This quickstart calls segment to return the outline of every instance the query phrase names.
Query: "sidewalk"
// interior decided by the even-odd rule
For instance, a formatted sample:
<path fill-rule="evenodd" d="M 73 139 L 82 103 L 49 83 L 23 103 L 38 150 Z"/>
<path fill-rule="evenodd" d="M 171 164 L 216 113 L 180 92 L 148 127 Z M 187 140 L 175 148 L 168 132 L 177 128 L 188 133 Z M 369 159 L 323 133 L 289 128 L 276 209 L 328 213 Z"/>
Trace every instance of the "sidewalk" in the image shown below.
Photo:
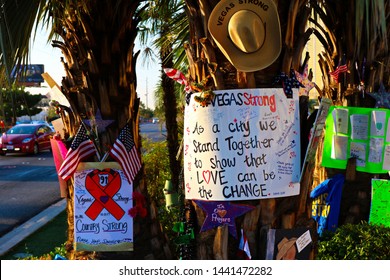
<path fill-rule="evenodd" d="M 65 210 L 66 206 L 66 199 L 63 199 L 58 202 L 50 206 L 46 209 L 37 215 L 26 222 L 0 238 L 0 256 L 2 256 L 19 243 L 56 217 L 58 215 Z"/>

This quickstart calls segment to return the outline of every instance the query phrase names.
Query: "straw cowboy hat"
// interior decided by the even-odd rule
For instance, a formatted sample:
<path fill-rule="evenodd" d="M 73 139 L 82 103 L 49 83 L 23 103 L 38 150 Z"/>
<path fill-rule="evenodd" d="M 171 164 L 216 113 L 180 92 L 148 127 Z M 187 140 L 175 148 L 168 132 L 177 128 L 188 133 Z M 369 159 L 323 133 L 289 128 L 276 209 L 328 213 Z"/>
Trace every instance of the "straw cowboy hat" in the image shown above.
<path fill-rule="evenodd" d="M 285 236 L 279 243 L 277 247 L 278 247 L 278 252 L 276 258 L 276 260 L 281 260 L 295 244 L 297 238 L 295 238 L 287 239 Z M 294 247 L 294 249 L 296 253 L 296 249 Z"/>
<path fill-rule="evenodd" d="M 260 70 L 265 68 L 272 64 L 280 55 L 282 43 L 279 18 L 276 5 L 272 0 L 221 0 L 215 7 L 209 17 L 208 28 L 212 36 L 220 49 L 237 70 L 244 72 L 251 72 Z"/>

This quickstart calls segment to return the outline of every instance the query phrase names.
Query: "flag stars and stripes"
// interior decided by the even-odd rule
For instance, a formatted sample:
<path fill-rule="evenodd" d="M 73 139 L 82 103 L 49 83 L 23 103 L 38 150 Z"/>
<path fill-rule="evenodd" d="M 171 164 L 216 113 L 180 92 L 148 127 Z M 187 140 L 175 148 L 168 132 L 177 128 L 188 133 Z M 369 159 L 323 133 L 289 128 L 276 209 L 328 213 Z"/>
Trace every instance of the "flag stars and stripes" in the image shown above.
<path fill-rule="evenodd" d="M 281 81 L 283 88 L 284 92 L 287 97 L 288 98 L 292 98 L 293 94 L 292 88 L 296 88 L 303 87 L 305 86 L 300 82 L 298 81 L 296 77 L 295 72 L 293 69 L 290 69 L 290 77 L 286 74 L 283 72 L 280 73 L 275 77 L 274 84 L 280 83 Z"/>
<path fill-rule="evenodd" d="M 129 182 L 132 182 L 140 169 L 142 165 L 138 153 L 137 149 L 135 145 L 129 124 L 126 124 L 124 128 L 121 131 L 118 137 L 110 151 L 110 155 L 120 164 L 125 175 Z"/>
<path fill-rule="evenodd" d="M 192 93 L 192 89 L 190 84 L 184 74 L 180 71 L 176 69 L 170 68 L 165 68 L 163 69 L 167 76 L 177 82 L 185 86 L 186 96 L 186 101 L 187 105 L 189 105 L 191 93 Z"/>
<path fill-rule="evenodd" d="M 88 136 L 85 126 L 81 125 L 73 140 L 64 160 L 58 172 L 58 174 L 63 180 L 67 180 L 73 175 L 77 168 L 79 162 L 97 153 L 96 149 L 93 143 Z"/>
<path fill-rule="evenodd" d="M 176 69 L 170 68 L 164 68 L 164 71 L 168 77 L 185 86 L 185 90 L 187 93 L 191 92 L 191 87 L 187 79 L 184 74 L 180 71 Z"/>
<path fill-rule="evenodd" d="M 337 84 L 339 81 L 339 75 L 348 71 L 348 69 L 345 56 L 343 56 L 343 57 L 339 64 L 334 71 L 329 72 L 330 75 L 334 80 Z"/>

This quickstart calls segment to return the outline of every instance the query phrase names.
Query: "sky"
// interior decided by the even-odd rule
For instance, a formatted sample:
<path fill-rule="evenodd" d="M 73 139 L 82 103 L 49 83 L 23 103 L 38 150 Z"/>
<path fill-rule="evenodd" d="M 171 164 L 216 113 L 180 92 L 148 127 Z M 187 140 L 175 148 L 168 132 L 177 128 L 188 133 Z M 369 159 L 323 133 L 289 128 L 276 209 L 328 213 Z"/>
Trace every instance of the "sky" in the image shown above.
<path fill-rule="evenodd" d="M 30 57 L 30 64 L 44 64 L 45 71 L 55 80 L 58 85 L 61 85 L 62 78 L 65 74 L 61 60 L 62 54 L 59 48 L 52 47 L 51 44 L 47 43 L 48 33 L 44 30 L 38 30 L 34 41 L 30 42 L 32 47 Z M 154 89 L 155 89 L 159 79 L 159 66 L 157 62 L 155 63 L 151 62 L 148 67 L 143 65 L 141 54 L 138 58 L 136 71 L 137 75 L 137 93 L 143 103 L 153 110 L 155 106 L 154 99 Z M 41 84 L 41 88 L 27 88 L 26 90 L 33 94 L 46 94 L 51 90 L 46 82 Z M 136 43 L 136 47 L 135 52 L 140 49 L 139 44 Z"/>

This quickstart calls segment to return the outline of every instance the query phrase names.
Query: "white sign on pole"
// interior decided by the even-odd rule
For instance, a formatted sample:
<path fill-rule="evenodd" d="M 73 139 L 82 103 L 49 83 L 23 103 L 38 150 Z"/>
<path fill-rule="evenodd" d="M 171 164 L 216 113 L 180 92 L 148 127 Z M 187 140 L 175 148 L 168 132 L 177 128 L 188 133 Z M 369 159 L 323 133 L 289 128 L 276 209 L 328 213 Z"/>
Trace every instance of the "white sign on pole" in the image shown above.
<path fill-rule="evenodd" d="M 204 107 L 194 100 L 194 93 L 185 111 L 184 145 L 185 193 L 187 199 L 222 201 L 226 200 L 233 201 L 285 197 L 299 194 L 300 160 L 300 134 L 298 93 L 294 91 L 295 99 L 287 99 L 282 89 L 273 88 L 269 89 L 244 89 L 215 91 L 215 97 L 209 106 Z"/>

